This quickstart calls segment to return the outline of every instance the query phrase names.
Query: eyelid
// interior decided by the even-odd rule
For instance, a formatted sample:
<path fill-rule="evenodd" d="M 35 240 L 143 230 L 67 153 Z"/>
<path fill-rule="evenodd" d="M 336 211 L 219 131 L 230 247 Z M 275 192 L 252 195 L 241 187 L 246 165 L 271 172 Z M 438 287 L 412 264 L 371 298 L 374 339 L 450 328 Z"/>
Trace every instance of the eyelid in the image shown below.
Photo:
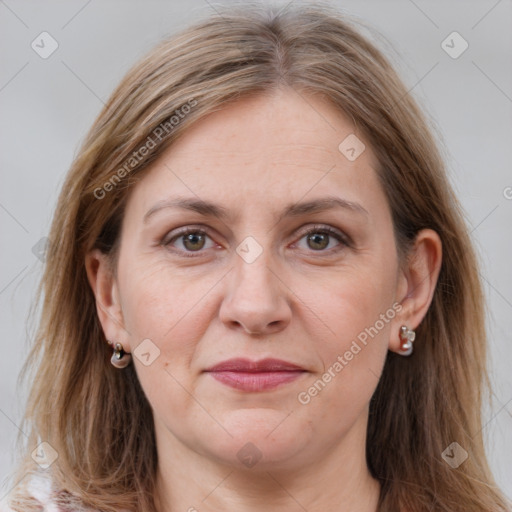
<path fill-rule="evenodd" d="M 172 230 L 172 236 L 169 236 L 171 232 L 169 232 L 161 239 L 160 245 L 166 247 L 170 246 L 172 242 L 190 233 L 200 233 L 206 235 L 212 239 L 211 232 L 212 230 L 204 225 L 198 224 L 196 225 L 188 225 Z M 190 254 L 193 254 L 193 251 L 185 251 Z M 184 251 L 177 250 L 177 252 L 183 253 Z M 203 251 L 198 251 L 197 250 L 198 254 Z"/>
<path fill-rule="evenodd" d="M 342 231 L 327 224 L 315 224 L 309 225 L 299 230 L 297 241 L 292 244 L 293 245 L 300 241 L 302 238 L 310 233 L 320 232 L 324 232 L 331 236 L 335 237 L 341 246 L 352 247 L 352 242 L 349 236 Z M 188 225 L 174 229 L 171 237 L 168 232 L 159 244 L 165 247 L 170 247 L 172 242 L 190 233 L 201 233 L 213 239 L 211 235 L 211 229 L 207 226 L 200 224 Z M 182 255 L 185 254 L 189 257 L 193 257 L 200 256 L 205 250 L 193 251 L 185 251 L 172 248 L 171 250 Z M 329 250 L 311 251 L 316 252 L 320 255 L 324 254 L 328 255 L 341 249 L 337 247 Z"/>
<path fill-rule="evenodd" d="M 352 241 L 348 235 L 342 231 L 327 224 L 314 224 L 305 227 L 304 229 L 299 232 L 299 236 L 298 241 L 310 233 L 320 232 L 324 232 L 331 236 L 335 237 L 342 244 L 348 247 L 352 247 Z M 336 250 L 335 248 L 330 250 L 324 251 L 316 251 L 319 253 L 324 253 L 328 254 L 332 251 Z"/>

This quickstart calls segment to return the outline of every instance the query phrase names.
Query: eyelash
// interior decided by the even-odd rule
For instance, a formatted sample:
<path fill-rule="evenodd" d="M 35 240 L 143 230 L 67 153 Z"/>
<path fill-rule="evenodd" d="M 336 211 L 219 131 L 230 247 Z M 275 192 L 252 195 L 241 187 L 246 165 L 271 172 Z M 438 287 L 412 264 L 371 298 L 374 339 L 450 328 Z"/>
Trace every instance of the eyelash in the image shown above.
<path fill-rule="evenodd" d="M 351 247 L 351 242 L 349 238 L 341 232 L 327 225 L 315 225 L 302 233 L 299 240 L 311 234 L 318 233 L 326 234 L 335 238 L 342 246 Z M 209 236 L 208 230 L 202 227 L 188 226 L 180 231 L 170 238 L 165 237 L 160 244 L 167 248 L 176 240 L 189 234 L 199 234 Z M 169 249 L 186 257 L 197 257 L 201 256 L 202 250 L 196 251 L 185 251 L 173 248 Z M 310 251 L 320 253 L 329 254 L 344 249 L 339 247 L 337 248 L 332 248 L 329 250 Z"/>

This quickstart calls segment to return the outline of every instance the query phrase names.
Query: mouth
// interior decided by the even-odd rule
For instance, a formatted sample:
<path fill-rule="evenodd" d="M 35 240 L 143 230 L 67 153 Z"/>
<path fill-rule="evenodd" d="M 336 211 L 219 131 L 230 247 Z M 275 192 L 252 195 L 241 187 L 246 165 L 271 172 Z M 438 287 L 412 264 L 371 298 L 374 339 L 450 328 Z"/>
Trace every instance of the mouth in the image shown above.
<path fill-rule="evenodd" d="M 253 361 L 246 359 L 238 358 L 222 362 L 204 371 L 221 383 L 235 389 L 248 392 L 259 392 L 274 389 L 296 380 L 306 372 L 304 368 L 286 361 L 275 359 L 266 359 L 259 361 Z"/>

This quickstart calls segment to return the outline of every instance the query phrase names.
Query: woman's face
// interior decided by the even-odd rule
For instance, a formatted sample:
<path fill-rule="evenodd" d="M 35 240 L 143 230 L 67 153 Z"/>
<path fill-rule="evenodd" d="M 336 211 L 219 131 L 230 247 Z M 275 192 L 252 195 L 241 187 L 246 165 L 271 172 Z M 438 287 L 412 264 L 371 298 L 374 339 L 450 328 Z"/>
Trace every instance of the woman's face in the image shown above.
<path fill-rule="evenodd" d="M 220 463 L 265 469 L 302 467 L 337 451 L 359 450 L 365 439 L 369 401 L 377 385 L 388 349 L 398 349 L 398 330 L 403 321 L 400 304 L 408 288 L 399 268 L 390 210 L 375 171 L 377 163 L 371 149 L 349 121 L 320 99 L 289 91 L 239 100 L 190 128 L 145 174 L 128 199 L 122 230 L 120 250 L 109 315 L 118 321 L 102 321 L 107 336 L 123 344 L 132 357 L 143 389 L 153 409 L 159 451 L 192 452 Z"/>

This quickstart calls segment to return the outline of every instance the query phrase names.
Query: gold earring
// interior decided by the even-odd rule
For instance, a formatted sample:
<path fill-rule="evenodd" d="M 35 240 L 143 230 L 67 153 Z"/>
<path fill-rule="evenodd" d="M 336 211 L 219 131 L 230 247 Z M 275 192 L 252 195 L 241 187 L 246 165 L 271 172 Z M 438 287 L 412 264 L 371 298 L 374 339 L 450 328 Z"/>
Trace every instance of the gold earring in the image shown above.
<path fill-rule="evenodd" d="M 414 330 L 408 328 L 407 326 L 403 325 L 400 329 L 399 335 L 401 343 L 400 348 L 400 355 L 407 356 L 411 355 L 413 351 L 413 344 L 416 335 Z"/>

